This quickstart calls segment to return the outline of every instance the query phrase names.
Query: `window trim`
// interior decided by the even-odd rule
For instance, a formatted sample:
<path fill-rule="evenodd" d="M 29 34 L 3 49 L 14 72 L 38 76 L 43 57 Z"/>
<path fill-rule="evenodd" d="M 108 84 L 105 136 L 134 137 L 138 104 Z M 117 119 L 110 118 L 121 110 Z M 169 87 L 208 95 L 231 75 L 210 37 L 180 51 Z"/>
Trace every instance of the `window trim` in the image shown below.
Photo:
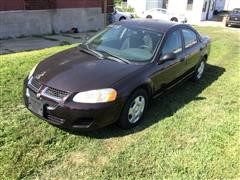
<path fill-rule="evenodd" d="M 198 34 L 193 30 L 190 28 L 184 27 L 180 29 L 182 36 L 183 41 L 183 45 L 184 49 L 187 49 L 192 47 L 198 44 L 199 40 Z M 184 29 L 192 31 L 195 35 L 196 37 L 196 41 L 193 42 L 187 45 L 185 44 L 185 40 L 183 32 Z"/>

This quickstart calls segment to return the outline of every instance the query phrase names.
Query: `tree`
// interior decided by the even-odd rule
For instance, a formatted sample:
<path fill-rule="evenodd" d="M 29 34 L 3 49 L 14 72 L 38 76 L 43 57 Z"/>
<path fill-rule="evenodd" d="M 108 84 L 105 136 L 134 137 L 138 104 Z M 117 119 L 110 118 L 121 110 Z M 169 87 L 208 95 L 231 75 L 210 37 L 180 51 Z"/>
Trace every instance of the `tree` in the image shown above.
<path fill-rule="evenodd" d="M 122 1 L 123 0 L 114 0 L 114 4 L 116 4 L 121 5 Z"/>

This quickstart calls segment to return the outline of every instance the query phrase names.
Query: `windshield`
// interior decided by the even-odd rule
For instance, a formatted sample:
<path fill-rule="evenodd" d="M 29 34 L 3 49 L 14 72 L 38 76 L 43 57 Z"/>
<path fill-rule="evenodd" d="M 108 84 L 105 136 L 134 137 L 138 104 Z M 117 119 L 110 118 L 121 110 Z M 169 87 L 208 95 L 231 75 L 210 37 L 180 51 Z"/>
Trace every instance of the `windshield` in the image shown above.
<path fill-rule="evenodd" d="M 143 29 L 126 27 L 121 25 L 111 25 L 101 32 L 86 42 L 85 45 L 87 45 L 90 50 L 96 51 L 103 54 L 124 60 L 124 59 L 130 62 L 143 62 L 150 61 L 153 57 L 156 50 L 159 42 L 162 38 L 162 33 L 156 32 L 151 31 Z"/>
<path fill-rule="evenodd" d="M 240 13 L 240 9 L 236 8 L 235 10 L 234 8 L 232 12 L 236 14 Z"/>

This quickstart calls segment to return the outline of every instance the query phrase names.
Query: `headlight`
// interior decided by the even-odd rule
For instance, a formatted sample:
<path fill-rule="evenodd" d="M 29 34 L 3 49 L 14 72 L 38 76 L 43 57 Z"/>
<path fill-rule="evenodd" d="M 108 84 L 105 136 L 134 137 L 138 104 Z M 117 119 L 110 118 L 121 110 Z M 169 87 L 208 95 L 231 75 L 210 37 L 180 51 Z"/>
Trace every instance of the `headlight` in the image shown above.
<path fill-rule="evenodd" d="M 108 89 L 104 89 L 94 90 L 82 92 L 79 93 L 74 96 L 73 101 L 79 103 L 91 103 L 89 104 L 98 103 L 102 103 L 111 102 L 115 100 L 117 96 L 117 94 L 116 90 L 109 88 Z"/>
<path fill-rule="evenodd" d="M 28 79 L 30 79 L 35 71 L 36 68 L 38 64 L 36 64 L 32 69 L 29 74 L 28 77 Z"/>

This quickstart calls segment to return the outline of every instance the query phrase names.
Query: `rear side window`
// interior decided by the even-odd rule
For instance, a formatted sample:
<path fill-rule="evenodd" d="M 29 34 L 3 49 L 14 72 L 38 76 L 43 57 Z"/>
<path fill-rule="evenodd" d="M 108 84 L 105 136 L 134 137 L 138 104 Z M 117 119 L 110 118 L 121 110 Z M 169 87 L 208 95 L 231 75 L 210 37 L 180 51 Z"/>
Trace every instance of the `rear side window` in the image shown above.
<path fill-rule="evenodd" d="M 195 32 L 189 29 L 182 29 L 182 31 L 184 39 L 185 48 L 187 48 L 191 47 L 196 44 L 197 44 L 197 36 Z"/>
<path fill-rule="evenodd" d="M 178 53 L 182 51 L 182 44 L 181 35 L 179 31 L 175 31 L 171 33 L 168 37 L 163 48 L 162 53 L 163 54 L 172 53 L 170 52 L 177 53 Z"/>

